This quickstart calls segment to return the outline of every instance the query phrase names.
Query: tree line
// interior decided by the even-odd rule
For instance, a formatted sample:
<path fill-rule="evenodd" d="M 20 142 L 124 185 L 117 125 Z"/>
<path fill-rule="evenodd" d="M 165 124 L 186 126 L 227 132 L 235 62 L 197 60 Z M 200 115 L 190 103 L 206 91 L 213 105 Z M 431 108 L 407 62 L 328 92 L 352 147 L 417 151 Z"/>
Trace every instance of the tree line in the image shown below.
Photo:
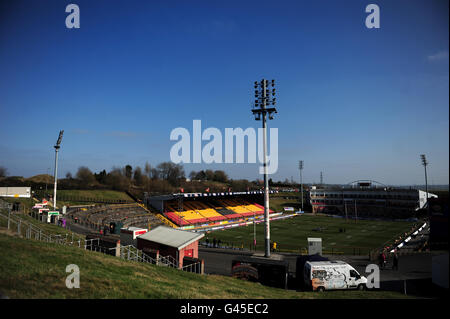
<path fill-rule="evenodd" d="M 58 189 L 109 189 L 121 191 L 127 191 L 140 198 L 144 192 L 158 194 L 181 192 L 222 192 L 237 191 L 260 190 L 263 188 L 263 181 L 259 180 L 249 181 L 245 179 L 230 179 L 224 171 L 220 170 L 209 170 L 191 171 L 188 179 L 182 165 L 169 162 L 164 162 L 154 166 L 146 163 L 143 168 L 139 166 L 133 167 L 129 164 L 122 167 L 113 167 L 110 171 L 102 170 L 98 172 L 94 172 L 87 166 L 80 166 L 74 176 L 69 172 L 62 178 L 58 179 Z M 52 180 L 46 182 L 31 182 L 27 179 L 19 177 L 7 177 L 7 169 L 0 166 L 0 186 L 31 186 L 35 189 L 51 189 Z M 269 182 L 270 186 L 289 186 L 285 183 L 279 182 L 273 182 L 270 178 Z"/>

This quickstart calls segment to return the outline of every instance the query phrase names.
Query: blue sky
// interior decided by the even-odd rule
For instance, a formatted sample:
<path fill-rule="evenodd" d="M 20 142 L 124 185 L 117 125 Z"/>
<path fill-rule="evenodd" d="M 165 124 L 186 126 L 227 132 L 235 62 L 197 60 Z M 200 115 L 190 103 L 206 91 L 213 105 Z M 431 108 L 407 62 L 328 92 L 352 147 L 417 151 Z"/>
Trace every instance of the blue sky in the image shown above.
<path fill-rule="evenodd" d="M 151 1 L 9 1 L 0 3 L 0 166 L 7 167 L 10 175 L 29 176 L 53 171 L 54 146 L 60 129 L 65 129 L 58 169 L 62 177 L 68 170 L 74 174 L 79 166 L 88 166 L 94 171 L 130 164 L 143 166 L 146 161 L 154 165 L 170 159 L 170 132 L 178 126 L 192 130 L 192 120 L 201 119 L 203 127 L 217 127 L 223 132 L 228 127 L 260 127 L 250 112 L 253 97 L 253 82 L 262 78 L 277 79 L 278 116 L 268 124 L 279 129 L 279 168 L 273 180 L 299 179 L 298 160 L 304 160 L 304 182 L 318 182 L 321 170 L 327 183 L 345 183 L 360 179 L 372 179 L 387 184 L 422 184 L 424 179 L 419 157 L 424 152 L 429 160 L 429 183 L 446 185 L 449 181 L 449 87 L 448 1 L 175 1 L 171 0 Z M 223 169 L 233 178 L 261 179 L 256 164 L 188 164 L 184 170 Z M 365 7 L 371 3 L 379 4 L 381 14 L 381 29 L 367 29 Z M 74 2 L 80 7 L 81 29 L 67 29 L 65 6 Z"/>

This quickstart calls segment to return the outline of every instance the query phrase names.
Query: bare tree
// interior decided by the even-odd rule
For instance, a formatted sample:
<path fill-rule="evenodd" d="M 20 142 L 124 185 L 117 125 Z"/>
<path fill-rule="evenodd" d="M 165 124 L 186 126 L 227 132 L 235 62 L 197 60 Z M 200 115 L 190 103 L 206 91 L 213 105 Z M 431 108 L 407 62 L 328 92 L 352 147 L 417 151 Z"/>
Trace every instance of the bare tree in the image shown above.
<path fill-rule="evenodd" d="M 133 178 L 136 184 L 136 185 L 140 186 L 144 184 L 144 177 L 146 180 L 146 176 L 142 174 L 142 171 L 140 167 L 138 166 L 137 166 L 134 171 L 134 175 Z"/>
<path fill-rule="evenodd" d="M 179 164 L 175 164 L 171 162 L 163 162 L 157 166 L 160 178 L 169 182 L 173 186 L 177 185 L 180 179 L 184 179 L 185 177 L 185 173 L 183 167 Z"/>
<path fill-rule="evenodd" d="M 7 173 L 7 169 L 5 167 L 1 166 L 0 167 L 0 177 L 6 177 L 8 172 Z"/>
<path fill-rule="evenodd" d="M 77 170 L 76 178 L 82 182 L 83 184 L 88 185 L 94 184 L 96 181 L 96 180 L 93 174 L 89 168 L 88 167 L 82 166 L 83 167 L 79 167 L 78 172 Z"/>

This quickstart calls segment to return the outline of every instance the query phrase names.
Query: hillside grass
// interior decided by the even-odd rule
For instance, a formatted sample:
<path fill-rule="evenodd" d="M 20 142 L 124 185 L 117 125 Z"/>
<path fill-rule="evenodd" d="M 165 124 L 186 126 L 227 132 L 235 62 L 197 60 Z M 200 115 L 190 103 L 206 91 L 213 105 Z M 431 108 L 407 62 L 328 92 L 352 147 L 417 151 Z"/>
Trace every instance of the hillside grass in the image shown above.
<path fill-rule="evenodd" d="M 121 260 L 117 257 L 110 256 L 73 247 L 22 239 L 12 236 L 0 230 L 0 248 L 2 255 L 0 262 L 0 292 L 11 298 L 87 298 L 91 299 L 106 298 L 142 298 L 161 299 L 180 298 L 184 299 L 199 298 L 237 299 L 262 298 L 290 299 L 295 298 L 347 298 L 351 299 L 362 298 L 406 298 L 402 294 L 393 292 L 375 291 L 332 291 L 323 293 L 309 292 L 301 292 L 272 288 L 224 276 L 192 274 L 173 269 L 135 262 Z M 69 274 L 64 271 L 69 264 L 76 264 L 80 270 L 80 288 L 67 289 L 65 285 L 66 278 Z"/>
<path fill-rule="evenodd" d="M 90 198 L 96 199 L 115 200 L 133 200 L 124 192 L 112 190 L 57 190 L 57 201 L 59 197 L 72 197 L 77 198 L 75 197 Z M 53 189 L 48 191 L 49 194 L 53 194 Z"/>
<path fill-rule="evenodd" d="M 307 248 L 307 237 L 317 237 L 322 238 L 322 248 L 325 253 L 360 254 L 364 255 L 369 253 L 369 251 L 382 245 L 386 242 L 395 238 L 400 234 L 410 230 L 414 223 L 410 222 L 388 221 L 351 220 L 347 221 L 341 218 L 306 214 L 283 220 L 270 221 L 270 235 L 271 241 L 277 242 L 277 247 L 279 251 L 291 252 L 299 252 Z M 219 239 L 224 243 L 233 243 L 233 246 L 239 247 L 243 244 L 245 249 L 253 245 L 253 225 L 232 228 L 231 229 L 212 231 L 205 236 L 211 242 L 214 238 Z M 264 250 L 264 223 L 256 224 L 256 230 L 257 250 Z M 345 232 L 339 232 L 339 228 L 345 228 Z"/>
<path fill-rule="evenodd" d="M 57 190 L 57 207 L 59 208 L 63 206 L 88 205 L 98 203 L 100 204 L 104 201 L 116 201 L 120 200 L 130 202 L 135 202 L 129 195 L 124 192 L 117 191 L 113 190 Z M 53 195 L 53 189 L 47 191 L 51 195 Z M 49 206 L 52 207 L 53 203 L 49 201 Z M 43 193 L 40 194 L 42 197 Z"/>

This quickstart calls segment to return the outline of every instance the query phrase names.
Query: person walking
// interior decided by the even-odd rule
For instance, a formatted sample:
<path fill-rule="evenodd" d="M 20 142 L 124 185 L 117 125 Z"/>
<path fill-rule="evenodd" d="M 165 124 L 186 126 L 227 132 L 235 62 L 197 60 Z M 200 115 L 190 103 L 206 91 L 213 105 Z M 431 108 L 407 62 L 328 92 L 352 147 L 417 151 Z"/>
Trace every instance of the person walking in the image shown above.
<path fill-rule="evenodd" d="M 399 259 L 397 251 L 395 249 L 393 257 L 393 264 L 392 269 L 398 271 L 398 259 Z"/>
<path fill-rule="evenodd" d="M 379 268 L 382 269 L 383 269 L 383 264 L 384 266 L 383 259 L 383 254 L 384 253 L 380 252 L 379 257 Z"/>

